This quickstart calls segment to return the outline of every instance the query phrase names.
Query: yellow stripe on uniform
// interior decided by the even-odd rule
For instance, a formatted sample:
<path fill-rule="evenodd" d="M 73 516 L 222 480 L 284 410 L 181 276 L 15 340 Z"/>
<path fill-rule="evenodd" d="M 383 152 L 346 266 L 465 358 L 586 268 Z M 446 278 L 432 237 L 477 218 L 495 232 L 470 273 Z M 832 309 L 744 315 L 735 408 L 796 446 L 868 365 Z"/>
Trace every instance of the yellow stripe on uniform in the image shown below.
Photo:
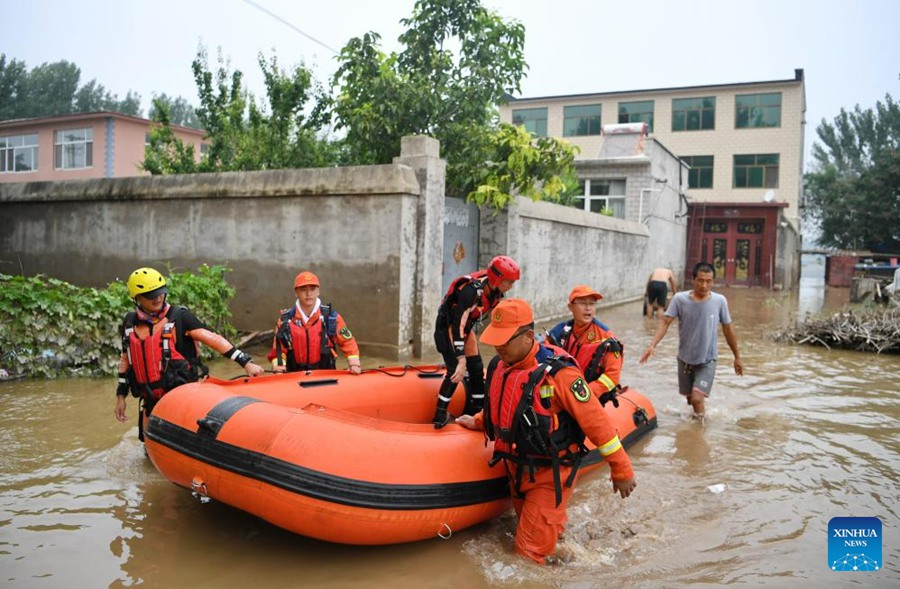
<path fill-rule="evenodd" d="M 614 389 L 616 385 L 611 378 L 610 378 L 605 374 L 601 374 L 601 376 L 596 380 L 605 386 L 607 392 Z"/>
<path fill-rule="evenodd" d="M 614 436 L 610 441 L 598 448 L 599 451 L 602 456 L 606 457 L 610 455 L 619 450 L 622 446 L 618 436 Z"/>

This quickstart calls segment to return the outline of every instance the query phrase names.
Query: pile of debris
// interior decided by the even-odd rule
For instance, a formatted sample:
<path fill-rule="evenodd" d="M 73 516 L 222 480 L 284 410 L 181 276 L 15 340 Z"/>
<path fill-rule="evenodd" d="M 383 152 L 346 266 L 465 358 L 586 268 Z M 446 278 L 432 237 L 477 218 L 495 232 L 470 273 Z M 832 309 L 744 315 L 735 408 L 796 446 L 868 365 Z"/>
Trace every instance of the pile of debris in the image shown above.
<path fill-rule="evenodd" d="M 793 328 L 788 328 L 774 335 L 775 341 L 803 344 L 819 345 L 830 349 L 837 348 L 879 353 L 900 353 L 900 309 L 895 308 L 887 311 L 874 311 L 863 314 L 857 314 L 852 311 L 839 312 L 827 318 L 809 318 L 803 323 Z"/>

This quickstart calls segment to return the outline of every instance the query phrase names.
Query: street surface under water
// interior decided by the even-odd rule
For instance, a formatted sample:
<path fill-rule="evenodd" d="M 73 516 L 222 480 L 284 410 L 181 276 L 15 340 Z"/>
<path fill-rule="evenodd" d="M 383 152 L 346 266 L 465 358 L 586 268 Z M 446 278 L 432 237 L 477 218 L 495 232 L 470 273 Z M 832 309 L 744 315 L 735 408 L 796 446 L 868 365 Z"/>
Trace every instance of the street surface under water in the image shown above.
<path fill-rule="evenodd" d="M 900 495 L 900 358 L 772 343 L 769 334 L 808 311 L 841 309 L 848 289 L 829 289 L 806 279 L 793 294 L 756 289 L 719 289 L 729 300 L 745 366 L 744 377 L 733 375 L 730 353 L 721 336 L 719 369 L 703 426 L 688 420 L 689 409 L 676 393 L 675 355 L 677 336 L 675 324 L 647 366 L 636 362 L 656 329 L 656 320 L 642 318 L 639 302 L 598 311 L 626 344 L 625 383 L 645 392 L 658 410 L 659 428 L 630 450 L 639 486 L 627 501 L 612 494 L 606 468 L 582 478 L 569 508 L 569 525 L 561 544 L 574 558 L 562 566 L 540 567 L 521 560 L 512 553 L 513 516 L 455 533 L 450 539 L 383 547 L 356 547 L 330 544 L 296 536 L 220 503 L 199 504 L 188 492 L 164 480 L 145 457 L 134 422 L 122 426 L 113 417 L 115 378 L 0 382 L 0 587 L 189 587 L 193 588 L 294 587 L 525 587 L 652 587 L 745 585 L 775 587 L 900 586 L 900 539 L 898 535 L 898 499 Z M 883 565 L 878 572 L 833 572 L 828 568 L 828 521 L 836 516 L 873 516 L 883 521 Z M 225 378 L 241 374 L 232 363 L 214 362 L 212 373 Z M 363 366 L 389 364 L 369 357 Z M 377 448 L 360 448 L 377 460 Z"/>

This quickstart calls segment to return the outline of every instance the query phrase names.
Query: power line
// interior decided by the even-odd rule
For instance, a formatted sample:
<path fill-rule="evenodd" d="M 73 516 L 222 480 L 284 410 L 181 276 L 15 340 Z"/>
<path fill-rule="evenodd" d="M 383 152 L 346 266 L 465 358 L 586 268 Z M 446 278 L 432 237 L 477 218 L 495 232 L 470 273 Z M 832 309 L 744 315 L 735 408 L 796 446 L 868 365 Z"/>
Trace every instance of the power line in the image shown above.
<path fill-rule="evenodd" d="M 264 7 L 251 0 L 242 0 L 246 3 L 263 12 L 287 26 L 310 40 L 327 49 L 337 55 L 339 52 L 322 42 L 308 34 L 283 18 Z"/>

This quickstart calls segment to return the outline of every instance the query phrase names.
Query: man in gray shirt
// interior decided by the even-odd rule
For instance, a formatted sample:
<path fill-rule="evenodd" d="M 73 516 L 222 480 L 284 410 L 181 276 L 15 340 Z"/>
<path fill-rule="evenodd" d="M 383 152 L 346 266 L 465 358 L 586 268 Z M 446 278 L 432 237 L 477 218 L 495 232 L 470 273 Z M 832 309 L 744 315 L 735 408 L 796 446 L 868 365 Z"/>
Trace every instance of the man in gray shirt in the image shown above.
<path fill-rule="evenodd" d="M 705 262 L 700 262 L 693 267 L 693 290 L 679 292 L 674 296 L 652 341 L 638 361 L 643 365 L 654 352 L 656 346 L 663 338 L 674 319 L 679 318 L 678 378 L 680 394 L 684 395 L 694 411 L 694 418 L 702 420 L 705 412 L 705 400 L 710 393 L 716 369 L 718 324 L 721 322 L 726 341 L 734 356 L 734 369 L 736 374 L 743 375 L 743 368 L 726 298 L 712 291 L 715 275 L 715 267 Z"/>

